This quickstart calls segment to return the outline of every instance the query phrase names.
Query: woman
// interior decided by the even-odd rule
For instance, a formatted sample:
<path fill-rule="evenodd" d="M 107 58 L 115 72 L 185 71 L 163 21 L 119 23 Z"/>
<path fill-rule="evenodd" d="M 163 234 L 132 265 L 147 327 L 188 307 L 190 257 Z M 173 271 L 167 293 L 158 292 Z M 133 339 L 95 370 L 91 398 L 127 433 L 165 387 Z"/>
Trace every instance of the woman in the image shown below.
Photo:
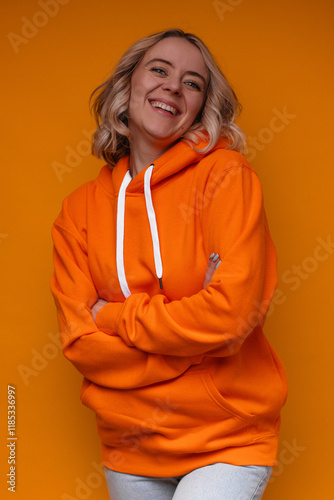
<path fill-rule="evenodd" d="M 107 162 L 96 179 L 79 188 L 67 198 L 53 228 L 55 273 L 52 281 L 65 355 L 84 376 L 81 397 L 83 403 L 95 411 L 110 499 L 236 500 L 261 498 L 276 460 L 281 408 L 286 398 L 286 381 L 282 364 L 264 336 L 262 327 L 277 281 L 275 250 L 268 231 L 259 180 L 242 154 L 243 134 L 234 122 L 239 106 L 236 96 L 205 46 L 196 36 L 177 30 L 169 30 L 137 41 L 122 57 L 113 75 L 95 91 L 93 108 L 98 125 L 93 142 L 93 153 Z"/>

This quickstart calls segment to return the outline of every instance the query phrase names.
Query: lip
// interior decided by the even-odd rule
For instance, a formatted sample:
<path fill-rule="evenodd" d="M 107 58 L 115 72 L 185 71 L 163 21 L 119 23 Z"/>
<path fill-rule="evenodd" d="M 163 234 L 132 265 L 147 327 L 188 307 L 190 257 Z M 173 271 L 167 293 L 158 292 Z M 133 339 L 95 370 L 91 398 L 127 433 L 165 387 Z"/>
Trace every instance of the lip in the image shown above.
<path fill-rule="evenodd" d="M 174 102 L 166 100 L 167 99 L 159 98 L 149 98 L 148 100 L 150 104 L 155 101 L 158 101 L 163 103 L 176 109 L 177 113 L 176 115 L 171 115 L 173 116 L 177 116 L 181 114 L 181 110 L 180 109 Z M 157 107 L 156 109 L 158 109 Z"/>

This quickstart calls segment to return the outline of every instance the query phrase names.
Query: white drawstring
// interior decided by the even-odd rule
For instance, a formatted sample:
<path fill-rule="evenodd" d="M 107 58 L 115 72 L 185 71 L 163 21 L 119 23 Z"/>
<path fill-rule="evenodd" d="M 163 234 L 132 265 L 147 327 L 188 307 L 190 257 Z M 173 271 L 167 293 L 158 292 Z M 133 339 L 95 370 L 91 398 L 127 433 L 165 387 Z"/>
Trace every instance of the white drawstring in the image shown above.
<path fill-rule="evenodd" d="M 125 195 L 126 189 L 128 185 L 132 179 L 129 171 L 127 171 L 126 175 L 125 175 L 120 188 L 118 197 L 117 210 L 117 218 L 116 241 L 116 264 L 119 282 L 123 293 L 126 298 L 131 295 L 127 282 L 125 274 L 124 265 L 123 253 L 124 245 L 124 227 L 125 205 Z"/>
<path fill-rule="evenodd" d="M 124 241 L 125 207 L 125 200 L 126 190 L 128 185 L 132 180 L 129 170 L 125 175 L 120 188 L 118 197 L 117 210 L 116 250 L 116 262 L 118 278 L 122 292 L 126 298 L 131 295 L 126 278 L 124 266 Z M 152 201 L 151 190 L 150 186 L 152 173 L 154 166 L 152 163 L 146 171 L 144 177 L 144 191 L 146 207 L 149 221 L 152 241 L 156 273 L 159 280 L 160 287 L 162 290 L 162 271 L 163 273 L 162 263 L 157 225 L 155 213 Z"/>
<path fill-rule="evenodd" d="M 155 266 L 156 270 L 156 274 L 159 280 L 160 288 L 162 288 L 162 271 L 163 273 L 162 264 L 158 232 L 156 218 L 152 200 L 150 185 L 154 164 L 151 164 L 149 168 L 146 171 L 144 177 L 144 190 L 146 206 L 148 216 L 150 225 L 153 246 Z"/>

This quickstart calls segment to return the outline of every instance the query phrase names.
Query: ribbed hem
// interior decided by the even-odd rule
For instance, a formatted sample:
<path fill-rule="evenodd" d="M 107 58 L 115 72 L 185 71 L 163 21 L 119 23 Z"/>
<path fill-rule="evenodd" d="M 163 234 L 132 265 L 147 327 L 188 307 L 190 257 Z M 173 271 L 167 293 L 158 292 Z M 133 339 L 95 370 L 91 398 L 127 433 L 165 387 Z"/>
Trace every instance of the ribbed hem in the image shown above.
<path fill-rule="evenodd" d="M 267 437 L 263 440 L 254 442 L 250 444 L 240 447 L 228 448 L 221 450 L 195 454 L 150 454 L 144 453 L 139 449 L 134 450 L 110 448 L 102 443 L 101 448 L 101 456 L 103 464 L 108 468 L 115 471 L 124 473 L 155 477 L 170 477 L 183 475 L 188 473 L 195 469 L 215 463 L 228 463 L 234 465 L 252 465 L 275 466 L 277 463 L 278 434 Z"/>

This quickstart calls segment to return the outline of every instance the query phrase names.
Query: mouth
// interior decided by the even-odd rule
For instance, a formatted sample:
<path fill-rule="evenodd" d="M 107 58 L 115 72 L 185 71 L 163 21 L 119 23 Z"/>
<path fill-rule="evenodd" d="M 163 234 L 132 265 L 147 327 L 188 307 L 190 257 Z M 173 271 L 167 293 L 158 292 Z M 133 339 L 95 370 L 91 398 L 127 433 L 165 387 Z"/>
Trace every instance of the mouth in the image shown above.
<path fill-rule="evenodd" d="M 166 103 L 159 100 L 149 100 L 150 104 L 155 108 L 160 109 L 172 115 L 173 116 L 179 115 L 180 113 L 179 109 L 171 105 Z"/>

